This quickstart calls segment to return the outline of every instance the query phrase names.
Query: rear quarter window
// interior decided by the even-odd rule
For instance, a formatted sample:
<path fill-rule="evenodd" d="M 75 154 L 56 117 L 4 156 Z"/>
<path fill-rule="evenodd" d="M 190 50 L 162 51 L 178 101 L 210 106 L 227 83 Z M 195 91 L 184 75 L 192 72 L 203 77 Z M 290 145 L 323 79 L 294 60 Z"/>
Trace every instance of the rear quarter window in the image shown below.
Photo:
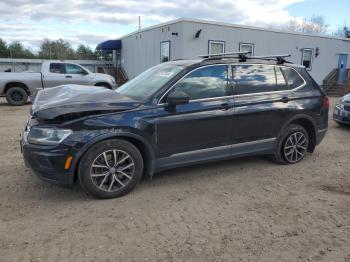
<path fill-rule="evenodd" d="M 286 80 L 288 87 L 289 90 L 299 87 L 304 84 L 304 80 L 303 79 L 294 69 L 287 67 L 282 67 L 282 72 Z"/>

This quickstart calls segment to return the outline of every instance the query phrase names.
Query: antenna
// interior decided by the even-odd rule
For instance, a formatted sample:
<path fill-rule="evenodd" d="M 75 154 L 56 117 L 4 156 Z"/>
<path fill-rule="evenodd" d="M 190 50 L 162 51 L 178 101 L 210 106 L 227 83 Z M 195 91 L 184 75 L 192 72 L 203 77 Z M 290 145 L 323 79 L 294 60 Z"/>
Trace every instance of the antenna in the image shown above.
<path fill-rule="evenodd" d="M 141 28 L 141 16 L 138 17 L 139 31 Z"/>

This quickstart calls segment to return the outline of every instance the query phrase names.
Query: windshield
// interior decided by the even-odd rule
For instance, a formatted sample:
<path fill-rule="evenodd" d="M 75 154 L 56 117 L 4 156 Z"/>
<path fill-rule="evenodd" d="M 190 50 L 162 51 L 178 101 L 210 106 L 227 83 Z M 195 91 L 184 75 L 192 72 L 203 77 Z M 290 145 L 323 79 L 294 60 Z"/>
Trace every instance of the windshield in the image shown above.
<path fill-rule="evenodd" d="M 160 64 L 145 71 L 133 79 L 124 84 L 117 89 L 116 92 L 133 98 L 139 100 L 143 100 L 148 98 L 154 94 L 158 90 L 167 82 L 180 72 L 184 67 L 184 66 L 172 64 Z"/>

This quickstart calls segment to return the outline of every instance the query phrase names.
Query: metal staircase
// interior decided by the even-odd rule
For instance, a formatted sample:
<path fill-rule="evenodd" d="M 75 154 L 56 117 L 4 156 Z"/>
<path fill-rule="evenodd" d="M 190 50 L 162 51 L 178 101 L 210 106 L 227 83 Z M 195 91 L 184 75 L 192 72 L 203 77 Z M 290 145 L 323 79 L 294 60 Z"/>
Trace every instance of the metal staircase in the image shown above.
<path fill-rule="evenodd" d="M 344 84 L 337 84 L 339 70 L 337 69 L 333 69 L 326 77 L 323 81 L 323 89 L 328 96 L 332 96 L 337 97 L 343 96 L 346 94 L 350 93 L 350 69 L 347 69 L 346 74 L 346 78 Z"/>
<path fill-rule="evenodd" d="M 115 68 L 113 67 L 99 67 L 98 70 L 99 73 L 103 73 L 108 74 L 112 76 L 116 79 L 117 86 L 119 86 L 123 84 L 128 81 L 128 77 L 124 69 L 120 67 Z"/>

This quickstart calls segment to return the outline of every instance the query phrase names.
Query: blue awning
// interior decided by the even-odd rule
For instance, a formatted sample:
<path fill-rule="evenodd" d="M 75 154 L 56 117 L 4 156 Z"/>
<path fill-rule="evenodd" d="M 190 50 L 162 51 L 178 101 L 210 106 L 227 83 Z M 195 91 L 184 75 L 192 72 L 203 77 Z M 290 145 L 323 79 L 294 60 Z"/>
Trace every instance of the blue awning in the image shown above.
<path fill-rule="evenodd" d="M 108 51 L 117 50 L 121 49 L 121 40 L 107 40 L 97 45 L 96 49 L 101 49 L 103 51 Z"/>

